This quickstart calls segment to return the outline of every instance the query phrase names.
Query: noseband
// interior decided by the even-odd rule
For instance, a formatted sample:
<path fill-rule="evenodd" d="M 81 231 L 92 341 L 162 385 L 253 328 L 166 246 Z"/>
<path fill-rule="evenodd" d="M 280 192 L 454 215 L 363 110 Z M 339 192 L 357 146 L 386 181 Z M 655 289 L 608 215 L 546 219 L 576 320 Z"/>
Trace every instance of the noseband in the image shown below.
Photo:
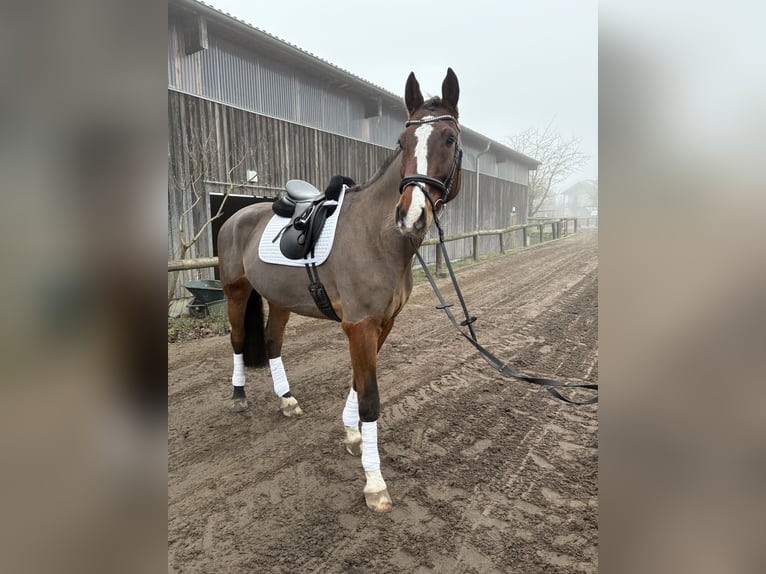
<path fill-rule="evenodd" d="M 452 167 L 449 175 L 444 182 L 436 178 L 423 174 L 412 174 L 404 176 L 400 183 L 399 190 L 401 195 L 406 187 L 413 185 L 419 187 L 431 204 L 435 213 L 438 204 L 446 204 L 456 175 L 461 169 L 463 151 L 458 142 L 454 153 Z M 408 120 L 404 126 L 427 124 L 443 120 L 453 121 L 460 133 L 460 127 L 456 118 L 451 115 L 441 115 L 436 117 L 426 118 L 418 120 Z M 440 194 L 439 199 L 434 203 L 426 189 L 426 184 L 430 185 L 438 190 Z"/>

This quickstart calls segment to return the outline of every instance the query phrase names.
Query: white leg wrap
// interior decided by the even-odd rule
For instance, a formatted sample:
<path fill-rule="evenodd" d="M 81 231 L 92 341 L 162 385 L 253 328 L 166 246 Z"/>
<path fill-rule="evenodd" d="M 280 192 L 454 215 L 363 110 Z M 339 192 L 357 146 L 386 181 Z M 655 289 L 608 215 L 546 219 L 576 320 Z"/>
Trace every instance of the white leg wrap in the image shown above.
<path fill-rule="evenodd" d="M 346 401 L 342 416 L 344 426 L 357 428 L 359 423 L 358 404 L 358 399 L 356 391 L 352 388 L 351 388 Z"/>
<path fill-rule="evenodd" d="M 286 393 L 290 391 L 290 389 L 285 370 L 280 356 L 269 360 L 270 371 L 273 382 L 274 391 L 280 398 Z"/>
<path fill-rule="evenodd" d="M 242 387 L 245 385 L 245 368 L 243 354 L 233 354 L 233 361 L 234 365 L 232 377 L 232 385 Z"/>
<path fill-rule="evenodd" d="M 380 471 L 380 460 L 378 452 L 377 439 L 377 421 L 361 423 L 362 446 L 362 465 L 365 472 Z"/>

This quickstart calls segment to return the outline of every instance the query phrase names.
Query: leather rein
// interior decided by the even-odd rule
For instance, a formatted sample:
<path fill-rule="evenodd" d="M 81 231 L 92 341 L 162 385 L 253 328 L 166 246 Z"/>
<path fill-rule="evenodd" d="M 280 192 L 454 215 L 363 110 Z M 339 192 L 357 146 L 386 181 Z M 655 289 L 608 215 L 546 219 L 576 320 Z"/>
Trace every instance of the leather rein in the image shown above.
<path fill-rule="evenodd" d="M 445 205 L 456 174 L 461 169 L 462 149 L 458 144 L 454 155 L 451 173 L 444 182 L 424 174 L 412 174 L 402 178 L 399 189 L 401 194 L 406 187 L 415 185 L 419 187 L 432 207 L 433 218 L 438 230 L 439 242 L 436 248 L 442 251 L 444 263 L 448 270 L 455 293 L 460 303 L 465 319 L 459 323 L 449 308 L 454 305 L 445 300 L 418 249 L 419 244 L 412 240 L 416 256 L 439 302 L 436 308 L 443 310 L 453 325 L 464 338 L 473 345 L 489 365 L 505 376 L 542 386 L 553 396 L 565 402 L 577 405 L 590 405 L 598 402 L 598 394 L 588 399 L 581 401 L 571 399 L 561 394 L 558 389 L 563 388 L 575 388 L 599 391 L 597 383 L 585 383 L 565 382 L 547 378 L 528 375 L 516 371 L 505 362 L 500 360 L 479 343 L 472 324 L 478 319 L 469 313 L 448 255 L 445 243 L 443 229 L 437 216 L 437 204 Z M 406 125 L 430 123 L 442 120 L 452 120 L 459 127 L 457 119 L 450 115 L 443 115 L 438 117 L 407 121 Z M 440 191 L 440 198 L 435 202 L 425 187 L 425 183 Z M 463 327 L 468 328 L 468 333 L 464 332 Z"/>

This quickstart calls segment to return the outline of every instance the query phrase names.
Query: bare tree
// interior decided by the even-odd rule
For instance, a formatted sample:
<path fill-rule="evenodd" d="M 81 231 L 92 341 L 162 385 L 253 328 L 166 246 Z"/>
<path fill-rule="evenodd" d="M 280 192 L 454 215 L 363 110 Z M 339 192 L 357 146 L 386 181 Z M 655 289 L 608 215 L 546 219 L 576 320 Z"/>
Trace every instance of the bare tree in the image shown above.
<path fill-rule="evenodd" d="M 537 170 L 530 172 L 528 190 L 529 188 L 528 217 L 534 216 L 555 187 L 581 168 L 589 157 L 580 150 L 580 140 L 576 138 L 565 139 L 549 124 L 544 128 L 531 128 L 518 134 L 505 138 L 508 144 L 514 149 L 541 162 Z"/>
<path fill-rule="evenodd" d="M 178 252 L 174 254 L 177 259 L 185 259 L 191 248 L 202 236 L 210 225 L 216 220 L 222 216 L 225 204 L 232 190 L 242 185 L 232 181 L 232 176 L 242 165 L 249 154 L 236 148 L 232 148 L 230 155 L 231 159 L 226 171 L 224 194 L 218 210 L 197 228 L 188 229 L 187 222 L 194 219 L 189 217 L 204 199 L 206 180 L 210 180 L 209 165 L 208 159 L 213 141 L 212 132 L 203 140 L 195 139 L 191 145 L 185 143 L 185 150 L 188 161 L 188 168 L 183 174 L 174 173 L 172 177 L 177 197 L 183 199 L 182 205 L 188 205 L 178 218 L 177 235 L 179 247 Z M 172 300 L 177 284 L 179 272 L 173 272 L 172 277 L 168 290 L 168 305 Z"/>

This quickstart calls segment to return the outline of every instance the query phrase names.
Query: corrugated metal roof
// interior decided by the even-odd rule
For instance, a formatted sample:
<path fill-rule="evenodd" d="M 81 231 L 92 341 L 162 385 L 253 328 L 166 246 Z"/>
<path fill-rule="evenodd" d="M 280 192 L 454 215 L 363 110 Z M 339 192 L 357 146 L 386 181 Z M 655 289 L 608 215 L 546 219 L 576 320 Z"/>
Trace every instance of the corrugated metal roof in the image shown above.
<path fill-rule="evenodd" d="M 401 96 L 387 90 L 365 79 L 291 43 L 235 16 L 231 14 L 199 0 L 170 0 L 169 5 L 173 4 L 187 8 L 193 11 L 199 11 L 203 13 L 207 11 L 211 11 L 217 14 L 248 28 L 257 33 L 292 49 L 314 61 L 319 62 L 329 67 L 347 79 L 352 79 L 365 85 L 385 95 L 401 106 Z"/>
<path fill-rule="evenodd" d="M 239 31 L 247 36 L 250 40 L 265 44 L 292 57 L 297 62 L 301 62 L 316 73 L 316 65 L 322 67 L 323 79 L 327 80 L 328 72 L 339 84 L 347 84 L 368 95 L 379 96 L 388 109 L 403 110 L 402 96 L 389 91 L 327 61 L 289 42 L 213 6 L 197 0 L 169 0 L 169 11 L 175 7 L 184 11 L 207 16 L 210 21 Z M 510 158 L 526 165 L 531 169 L 536 169 L 540 162 L 461 124 L 464 139 L 467 137 L 477 142 L 481 142 L 478 147 L 482 147 L 487 142 L 491 142 L 494 152 L 501 151 Z"/>

